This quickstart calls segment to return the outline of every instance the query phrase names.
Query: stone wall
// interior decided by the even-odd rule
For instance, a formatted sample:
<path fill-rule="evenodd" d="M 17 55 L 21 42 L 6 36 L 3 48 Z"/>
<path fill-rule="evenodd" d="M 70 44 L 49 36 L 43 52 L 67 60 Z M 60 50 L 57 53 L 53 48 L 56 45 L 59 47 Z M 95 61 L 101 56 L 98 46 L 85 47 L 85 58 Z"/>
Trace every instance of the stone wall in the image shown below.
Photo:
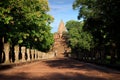
<path fill-rule="evenodd" d="M 31 61 L 33 61 L 38 60 L 51 58 L 55 57 L 54 52 L 49 52 L 47 53 L 39 51 L 35 49 L 31 49 L 24 47 L 25 46 L 20 47 L 17 45 L 14 46 L 14 51 L 11 51 L 10 44 L 9 43 L 5 43 L 4 46 L 2 54 L 2 58 L 1 59 L 2 63 L 0 63 L 1 64 L 2 64 L 6 63 L 4 64 L 17 63 Z"/>

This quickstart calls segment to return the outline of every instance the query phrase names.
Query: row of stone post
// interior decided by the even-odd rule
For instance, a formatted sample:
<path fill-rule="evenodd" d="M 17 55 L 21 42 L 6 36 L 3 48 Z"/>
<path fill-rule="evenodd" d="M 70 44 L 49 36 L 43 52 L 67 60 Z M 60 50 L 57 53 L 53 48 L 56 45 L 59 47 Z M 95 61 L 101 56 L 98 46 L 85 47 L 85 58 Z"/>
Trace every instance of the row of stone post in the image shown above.
<path fill-rule="evenodd" d="M 21 48 L 21 54 L 20 56 L 19 46 L 17 45 L 15 46 L 14 47 L 14 60 L 15 58 L 14 63 L 16 63 L 23 62 L 37 60 L 44 58 L 44 57 L 46 53 L 41 52 L 35 49 L 29 49 L 23 46 Z M 10 55 L 10 44 L 9 43 L 5 43 L 4 45 L 3 52 L 4 56 L 3 54 L 4 59 L 4 63 L 11 63 L 12 60 L 10 59 L 12 59 Z M 18 57 L 22 56 L 21 57 L 21 58 Z M 13 56 L 12 55 L 12 57 L 13 57 Z"/>

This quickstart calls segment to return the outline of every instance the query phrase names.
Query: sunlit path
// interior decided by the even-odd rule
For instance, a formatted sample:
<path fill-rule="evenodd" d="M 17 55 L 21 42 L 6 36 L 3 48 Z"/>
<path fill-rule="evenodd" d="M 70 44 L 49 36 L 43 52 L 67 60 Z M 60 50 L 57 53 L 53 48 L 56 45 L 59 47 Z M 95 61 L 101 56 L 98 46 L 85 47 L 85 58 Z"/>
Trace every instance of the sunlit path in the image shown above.
<path fill-rule="evenodd" d="M 106 68 L 100 67 L 90 64 L 77 61 L 72 59 L 64 58 L 58 58 L 60 59 L 55 58 L 57 59 L 44 60 L 28 64 L 20 66 L 17 66 L 13 68 L 8 70 L 0 71 L 0 80 L 120 80 L 120 72 L 112 70 Z"/>

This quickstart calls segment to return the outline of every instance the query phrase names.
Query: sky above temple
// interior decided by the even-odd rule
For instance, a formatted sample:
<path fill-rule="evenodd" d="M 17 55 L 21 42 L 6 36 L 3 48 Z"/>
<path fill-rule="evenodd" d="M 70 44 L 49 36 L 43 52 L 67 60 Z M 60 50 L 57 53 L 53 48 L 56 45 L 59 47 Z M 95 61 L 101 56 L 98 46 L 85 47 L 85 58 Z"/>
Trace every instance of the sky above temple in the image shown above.
<path fill-rule="evenodd" d="M 52 28 L 52 32 L 51 30 L 52 33 L 57 32 L 60 21 L 63 20 L 64 24 L 65 23 L 70 20 L 77 20 L 78 12 L 78 10 L 73 10 L 72 5 L 75 0 L 48 0 L 49 2 L 50 11 L 49 14 L 51 14 L 54 18 L 54 22 L 51 24 Z"/>

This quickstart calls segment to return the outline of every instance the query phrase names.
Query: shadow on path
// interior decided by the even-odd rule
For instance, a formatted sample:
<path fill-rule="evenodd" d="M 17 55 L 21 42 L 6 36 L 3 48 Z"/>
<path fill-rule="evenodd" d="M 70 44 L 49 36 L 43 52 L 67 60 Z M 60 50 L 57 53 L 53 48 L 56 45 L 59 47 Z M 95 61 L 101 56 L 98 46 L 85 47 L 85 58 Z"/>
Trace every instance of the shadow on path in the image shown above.
<path fill-rule="evenodd" d="M 13 65 L 8 65 L 10 64 L 6 65 L 0 65 L 0 71 L 9 69 L 13 68 Z"/>
<path fill-rule="evenodd" d="M 67 73 L 67 75 L 59 73 L 55 73 L 42 76 L 32 77 L 25 73 L 20 73 L 12 76 L 6 75 L 4 75 L 0 74 L 0 80 L 108 80 L 104 78 L 95 77 L 91 76 L 93 77 L 89 76 L 86 76 L 82 74 L 74 73 Z"/>
<path fill-rule="evenodd" d="M 58 58 L 60 59 L 53 60 L 43 61 L 48 64 L 47 65 L 51 67 L 59 68 L 62 69 L 60 68 L 65 69 L 69 69 L 82 70 L 91 71 L 95 70 L 101 72 L 107 73 L 111 73 L 120 74 L 120 72 L 114 70 L 104 67 L 98 66 L 93 64 L 81 62 L 70 58 Z"/>
<path fill-rule="evenodd" d="M 115 71 L 110 70 L 105 68 L 104 70 L 102 67 L 96 66 L 92 64 L 85 63 L 77 61 L 77 60 L 66 58 L 57 58 L 59 59 L 55 59 L 39 61 L 33 64 L 32 62 L 30 65 L 27 65 L 22 67 L 16 68 L 16 69 L 12 71 L 13 70 L 9 71 L 4 71 L 0 73 L 0 80 L 120 80 L 120 74 Z"/>

